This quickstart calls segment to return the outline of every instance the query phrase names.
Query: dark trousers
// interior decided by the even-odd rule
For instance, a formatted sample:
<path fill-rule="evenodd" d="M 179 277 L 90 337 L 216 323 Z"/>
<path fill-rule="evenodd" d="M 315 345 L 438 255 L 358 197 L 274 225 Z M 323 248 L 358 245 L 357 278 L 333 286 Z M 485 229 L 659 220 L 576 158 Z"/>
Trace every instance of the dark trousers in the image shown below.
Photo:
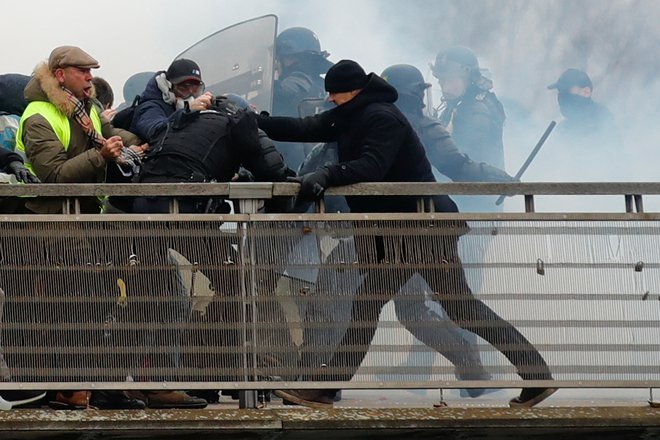
<path fill-rule="evenodd" d="M 485 304 L 474 297 L 467 283 L 457 251 L 457 235 L 400 235 L 394 233 L 388 236 L 357 233 L 355 239 L 359 262 L 367 275 L 365 282 L 358 291 L 353 307 L 349 326 L 327 368 L 307 364 L 306 347 L 302 348 L 303 370 L 308 373 L 303 376 L 305 380 L 328 380 L 347 381 L 351 379 L 364 359 L 376 330 L 381 309 L 417 271 L 428 283 L 434 292 L 433 297 L 446 311 L 450 319 L 462 328 L 478 335 L 498 349 L 517 369 L 519 375 L 527 380 L 552 378 L 550 372 L 543 358 L 527 339 L 510 324 L 499 316 Z M 444 226 L 436 223 L 433 229 L 437 232 Z M 430 225 L 420 223 L 419 229 Z M 414 229 L 416 225 L 408 225 L 408 230 Z"/>

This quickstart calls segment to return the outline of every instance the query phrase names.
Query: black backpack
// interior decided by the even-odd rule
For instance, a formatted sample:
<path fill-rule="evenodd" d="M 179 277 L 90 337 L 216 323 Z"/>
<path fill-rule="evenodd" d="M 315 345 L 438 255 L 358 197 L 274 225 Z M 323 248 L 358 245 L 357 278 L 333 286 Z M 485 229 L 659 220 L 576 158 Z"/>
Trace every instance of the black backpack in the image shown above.
<path fill-rule="evenodd" d="M 136 95 L 132 103 L 129 107 L 123 109 L 116 114 L 112 121 L 112 125 L 116 128 L 127 130 L 131 130 L 130 129 L 134 116 L 137 107 L 140 103 L 141 97 L 140 95 Z"/>

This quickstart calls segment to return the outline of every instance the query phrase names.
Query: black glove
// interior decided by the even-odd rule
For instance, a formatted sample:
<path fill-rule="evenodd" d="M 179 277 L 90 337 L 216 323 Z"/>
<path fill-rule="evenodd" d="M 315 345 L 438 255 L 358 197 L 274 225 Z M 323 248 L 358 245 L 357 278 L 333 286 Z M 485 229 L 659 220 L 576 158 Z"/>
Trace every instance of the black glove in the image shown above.
<path fill-rule="evenodd" d="M 14 161 L 9 163 L 7 167 L 10 173 L 15 175 L 18 181 L 26 183 L 42 183 L 35 175 L 25 168 L 24 164 L 20 161 Z"/>
<path fill-rule="evenodd" d="M 298 196 L 298 201 L 313 201 L 322 198 L 325 190 L 328 188 L 330 176 L 327 168 L 323 167 L 314 172 L 308 173 L 298 177 L 288 177 L 286 181 L 300 183 L 301 187 Z"/>
<path fill-rule="evenodd" d="M 241 167 L 236 174 L 232 180 L 232 181 L 237 182 L 253 182 L 256 180 L 255 179 L 252 173 L 248 170 L 242 167 Z"/>

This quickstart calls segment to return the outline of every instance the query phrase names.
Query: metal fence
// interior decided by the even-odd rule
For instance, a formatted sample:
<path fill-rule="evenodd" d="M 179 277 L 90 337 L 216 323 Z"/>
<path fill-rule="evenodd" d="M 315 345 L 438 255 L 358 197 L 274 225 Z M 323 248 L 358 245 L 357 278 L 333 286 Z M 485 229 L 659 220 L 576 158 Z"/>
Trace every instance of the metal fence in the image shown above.
<path fill-rule="evenodd" d="M 44 185 L 0 186 L 0 195 L 36 195 L 62 198 L 69 215 L 0 215 L 0 286 L 4 291 L 0 339 L 6 363 L 0 389 L 20 387 L 39 389 L 150 389 L 401 388 L 520 387 L 520 372 L 530 386 L 651 388 L 660 386 L 660 214 L 644 212 L 643 196 L 660 194 L 660 184 L 365 184 L 333 189 L 328 194 L 427 196 L 433 194 L 501 194 L 525 196 L 527 212 L 458 214 L 423 212 L 403 214 L 264 214 L 257 211 L 262 199 L 295 195 L 297 187 L 290 184 L 195 184 L 187 185 Z M 76 197 L 95 195 L 198 195 L 236 199 L 242 214 L 178 214 L 175 201 L 170 215 L 76 214 Z M 619 194 L 622 213 L 534 213 L 535 194 Z"/>

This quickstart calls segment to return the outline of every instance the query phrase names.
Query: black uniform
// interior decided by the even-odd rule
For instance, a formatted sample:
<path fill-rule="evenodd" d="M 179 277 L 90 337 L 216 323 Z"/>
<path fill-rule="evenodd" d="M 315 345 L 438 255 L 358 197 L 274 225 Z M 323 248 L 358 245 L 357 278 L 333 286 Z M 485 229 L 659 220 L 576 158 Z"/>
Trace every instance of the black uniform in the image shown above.
<path fill-rule="evenodd" d="M 336 352 L 325 368 L 304 375 L 305 380 L 350 380 L 366 354 L 377 327 L 381 309 L 415 273 L 420 273 L 434 291 L 443 293 L 435 296 L 452 320 L 465 329 L 476 333 L 500 350 L 518 369 L 519 374 L 526 379 L 551 378 L 546 363 L 536 350 L 516 329 L 473 296 L 466 281 L 457 250 L 458 232 L 429 237 L 404 235 L 398 236 L 392 224 L 382 225 L 378 221 L 368 223 L 369 227 L 389 227 L 393 232 L 387 236 L 356 234 L 355 241 L 358 257 L 366 272 L 366 280 L 358 292 L 352 310 L 351 322 Z M 320 115 L 303 119 L 261 117 L 260 125 L 271 137 L 283 140 L 339 142 L 339 163 L 325 167 L 329 186 L 338 186 L 361 182 L 434 182 L 434 178 L 422 145 L 407 119 L 392 103 L 398 98 L 396 90 L 375 74 L 370 74 L 366 85 L 358 95 L 350 101 Z M 415 199 L 410 197 L 356 197 L 347 199 L 352 212 L 415 212 Z M 315 371 L 313 347 L 308 347 L 310 339 L 306 331 L 301 351 L 303 367 Z M 447 196 L 435 203 L 444 211 L 455 211 L 456 207 Z M 429 222 L 409 222 L 404 228 L 429 228 Z M 461 225 L 438 222 L 432 226 L 449 230 Z M 420 245 L 430 242 L 429 253 L 419 253 Z M 356 231 L 365 228 L 364 224 L 356 222 Z M 397 262 L 397 268 L 394 272 L 388 262 Z M 349 346 L 358 347 L 355 351 L 343 349 Z M 489 322 L 488 327 L 482 327 L 479 322 Z"/>
<path fill-rule="evenodd" d="M 249 127 L 250 121 L 255 122 L 242 113 L 230 114 L 223 106 L 212 110 L 197 112 L 179 111 L 172 115 L 168 124 L 167 130 L 163 132 L 144 164 L 140 177 L 140 182 L 148 183 L 163 182 L 229 182 L 242 166 L 249 170 L 257 181 L 285 181 L 287 176 L 294 175 L 285 165 L 281 156 L 270 139 L 254 125 Z M 138 212 L 167 211 L 169 201 L 159 199 L 157 204 L 152 198 L 138 198 L 134 206 Z M 184 211 L 199 212 L 202 207 L 199 200 L 187 201 L 183 207 Z M 152 200 L 145 205 L 145 201 Z"/>
<path fill-rule="evenodd" d="M 322 98 L 326 95 L 323 86 L 323 79 L 317 74 L 306 72 L 300 69 L 296 69 L 289 71 L 285 71 L 282 77 L 274 83 L 273 108 L 273 115 L 289 117 L 299 117 L 299 105 L 303 100 L 313 98 Z M 282 154 L 286 163 L 293 169 L 297 169 L 303 162 L 307 152 L 304 144 L 300 143 L 277 143 L 278 149 Z"/>
<path fill-rule="evenodd" d="M 406 94 L 400 94 L 396 105 L 405 115 L 420 138 L 430 162 L 437 170 L 454 181 L 503 181 L 507 182 L 513 179 L 503 171 L 483 162 L 477 162 L 471 159 L 468 155 L 460 152 L 452 137 L 439 120 L 431 118 L 423 114 L 423 104 L 418 97 Z"/>
<path fill-rule="evenodd" d="M 488 90 L 489 86 L 479 86 L 472 84 L 467 90 L 463 97 L 455 100 L 446 101 L 446 105 L 438 118 L 451 134 L 459 149 L 477 162 L 484 162 L 499 168 L 504 169 L 504 153 L 502 136 L 505 117 L 503 106 L 494 94 Z M 481 83 L 488 80 L 482 79 Z"/>

